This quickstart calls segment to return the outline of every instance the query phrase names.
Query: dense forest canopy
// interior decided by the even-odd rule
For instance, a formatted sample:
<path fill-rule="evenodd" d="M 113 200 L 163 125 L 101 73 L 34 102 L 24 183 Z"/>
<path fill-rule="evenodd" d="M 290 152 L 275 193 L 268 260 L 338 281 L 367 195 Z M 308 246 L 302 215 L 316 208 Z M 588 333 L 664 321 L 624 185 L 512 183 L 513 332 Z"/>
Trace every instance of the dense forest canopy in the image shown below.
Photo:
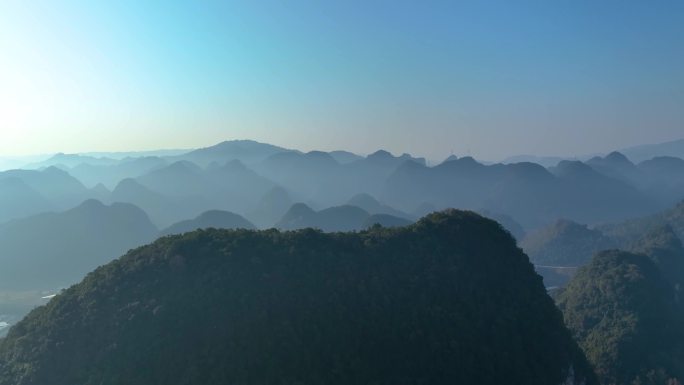
<path fill-rule="evenodd" d="M 594 367 L 602 384 L 680 384 L 684 378 L 684 332 L 681 303 L 677 302 L 673 287 L 663 276 L 658 266 L 645 255 L 613 250 L 597 254 L 587 266 L 583 267 L 558 296 L 558 304 L 564 315 L 565 322 L 572 332 Z"/>
<path fill-rule="evenodd" d="M 517 248 L 514 239 L 495 222 L 470 212 L 450 211 L 432 215 L 409 227 L 385 228 L 377 226 L 360 233 L 325 233 L 308 229 L 294 232 L 233 230 L 209 230 L 162 238 L 98 269 L 14 326 L 0 345 L 0 384 L 170 384 L 266 383 L 333 384 L 367 383 L 384 384 L 504 384 L 595 384 L 592 373 L 526 256 Z"/>

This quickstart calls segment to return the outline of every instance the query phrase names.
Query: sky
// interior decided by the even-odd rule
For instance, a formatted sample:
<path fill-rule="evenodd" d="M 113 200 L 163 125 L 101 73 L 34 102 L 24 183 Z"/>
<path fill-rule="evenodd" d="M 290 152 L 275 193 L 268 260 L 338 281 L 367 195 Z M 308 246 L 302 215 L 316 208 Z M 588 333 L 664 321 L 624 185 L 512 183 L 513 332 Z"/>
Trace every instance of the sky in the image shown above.
<path fill-rule="evenodd" d="M 459 1 L 347 0 L 343 1 L 263 0 L 239 1 L 158 1 L 120 0 L 116 1 L 0 0 L 0 156 L 60 152 L 110 151 L 201 147 L 232 139 L 251 139 L 303 150 L 349 150 L 364 154 L 383 148 L 399 154 L 405 152 L 437 159 L 453 154 L 496 160 L 515 154 L 572 155 L 603 152 L 638 144 L 663 142 L 684 137 L 684 2 L 677 0 L 631 1 L 619 0 Z"/>

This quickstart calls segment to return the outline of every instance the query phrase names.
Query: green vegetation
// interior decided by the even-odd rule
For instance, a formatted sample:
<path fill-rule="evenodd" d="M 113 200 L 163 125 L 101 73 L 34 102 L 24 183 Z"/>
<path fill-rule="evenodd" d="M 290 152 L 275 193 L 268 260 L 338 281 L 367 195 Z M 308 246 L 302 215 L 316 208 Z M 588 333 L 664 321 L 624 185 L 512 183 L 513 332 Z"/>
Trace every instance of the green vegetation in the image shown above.
<path fill-rule="evenodd" d="M 295 384 L 596 384 L 592 373 L 530 263 L 510 235 L 495 222 L 470 212 L 454 211 L 433 214 L 410 226 L 398 228 L 375 227 L 360 233 L 325 233 L 309 229 L 294 232 L 233 230 L 207 230 L 163 238 L 98 269 L 14 326 L 0 345 L 0 384 L 4 385 Z"/>
<path fill-rule="evenodd" d="M 684 377 L 684 330 L 682 323 L 681 311 L 677 305 L 672 287 L 663 277 L 658 267 L 647 256 L 614 250 L 597 254 L 587 266 L 581 268 L 574 278 L 558 296 L 558 304 L 564 314 L 565 323 L 574 334 L 603 384 L 679 384 Z"/>

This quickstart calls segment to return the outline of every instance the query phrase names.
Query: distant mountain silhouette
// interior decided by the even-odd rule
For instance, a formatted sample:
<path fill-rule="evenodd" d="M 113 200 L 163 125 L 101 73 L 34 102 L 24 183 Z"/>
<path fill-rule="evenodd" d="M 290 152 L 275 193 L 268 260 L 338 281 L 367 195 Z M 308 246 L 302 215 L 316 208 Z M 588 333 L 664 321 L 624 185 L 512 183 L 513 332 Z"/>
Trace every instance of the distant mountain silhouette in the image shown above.
<path fill-rule="evenodd" d="M 0 173 L 0 181 L 10 178 L 21 181 L 33 191 L 26 191 L 27 202 L 33 199 L 37 204 L 34 210 L 27 215 L 40 213 L 46 209 L 46 204 L 39 204 L 36 200 L 36 193 L 43 197 L 49 202 L 49 206 L 58 209 L 64 209 L 72 207 L 94 196 L 93 192 L 85 187 L 81 182 L 61 169 L 54 167 L 50 167 L 43 170 L 11 170 Z M 15 201 L 18 206 L 30 207 L 30 203 Z M 15 182 L 17 188 L 18 184 Z"/>
<path fill-rule="evenodd" d="M 31 215 L 48 210 L 64 210 L 92 197 L 104 201 L 124 201 L 138 205 L 148 213 L 155 224 L 162 228 L 210 210 L 223 210 L 242 215 L 261 228 L 273 226 L 294 202 L 304 202 L 318 209 L 346 204 L 359 207 L 371 214 L 387 214 L 411 220 L 436 210 L 453 207 L 491 213 L 519 238 L 530 230 L 544 227 L 562 218 L 595 226 L 646 216 L 672 206 L 684 197 L 684 160 L 672 157 L 660 157 L 634 164 L 621 151 L 595 157 L 584 162 L 563 160 L 548 169 L 536 163 L 484 164 L 468 156 L 451 156 L 437 166 L 427 167 L 425 159 L 406 154 L 396 156 L 382 149 L 364 157 L 343 151 L 304 153 L 254 141 L 228 141 L 209 147 L 179 154 L 173 152 L 126 158 L 116 154 L 72 155 L 59 154 L 51 160 L 60 162 L 62 168 L 50 167 L 41 171 L 25 170 L 0 173 L 0 178 L 18 178 L 33 191 L 26 191 L 26 202 L 18 192 L 4 210 L 0 201 L 0 223 L 5 209 L 7 219 Z M 134 186 L 127 181 L 128 194 L 116 187 L 126 179 L 135 179 L 140 186 Z M 49 204 L 41 203 L 38 196 L 44 197 Z"/>
<path fill-rule="evenodd" d="M 493 213 L 487 210 L 478 210 L 479 214 L 485 217 L 496 221 L 502 225 L 507 231 L 509 231 L 514 238 L 519 241 L 523 239 L 526 233 L 523 227 L 512 218 L 510 216 L 503 214 Z"/>
<path fill-rule="evenodd" d="M 608 224 L 598 227 L 598 229 L 618 242 L 623 245 L 628 245 L 635 240 L 640 238 L 645 234 L 663 226 L 670 226 L 679 239 L 684 239 L 684 200 L 674 207 L 654 214 L 613 224 Z"/>
<path fill-rule="evenodd" d="M 618 152 L 613 152 L 604 157 L 595 157 L 590 159 L 585 163 L 600 173 L 612 178 L 637 185 L 639 185 L 643 177 L 640 171 L 635 164 L 630 161 L 626 156 Z"/>
<path fill-rule="evenodd" d="M 412 216 L 408 214 L 395 209 L 387 205 L 382 204 L 375 198 L 369 194 L 361 193 L 352 197 L 346 204 L 353 206 L 359 207 L 371 214 L 385 214 L 401 218 L 407 219 L 407 220 L 412 218 Z"/>
<path fill-rule="evenodd" d="M 653 174 L 660 177 L 682 177 L 684 174 L 684 160 L 680 158 L 674 157 L 663 156 L 661 157 L 656 157 L 646 161 L 639 163 L 638 167 L 646 172 Z"/>
<path fill-rule="evenodd" d="M 597 230 L 590 229 L 585 225 L 566 220 L 559 220 L 552 225 L 529 234 L 519 243 L 532 262 L 539 265 L 562 266 L 581 266 L 587 263 L 595 253 L 604 250 L 614 248 L 618 246 L 615 242 Z"/>
<path fill-rule="evenodd" d="M 346 205 L 333 207 L 316 212 L 303 203 L 299 203 L 292 206 L 279 222 L 274 227 L 286 230 L 291 230 L 305 228 L 316 228 L 327 232 L 360 230 L 364 228 L 365 221 L 370 217 L 369 213 L 362 209 L 354 206 Z"/>
<path fill-rule="evenodd" d="M 333 191 L 339 185 L 339 181 L 344 180 L 343 167 L 329 154 L 316 151 L 307 153 L 291 152 L 285 152 L 272 155 L 263 162 L 255 166 L 255 171 L 268 178 L 292 193 L 293 198 L 300 199 L 306 201 L 317 198 L 324 203 L 330 201 L 341 192 Z"/>
<path fill-rule="evenodd" d="M 149 216 L 153 223 L 159 227 L 163 228 L 184 219 L 194 217 L 208 208 L 198 198 L 183 198 L 166 196 L 158 192 L 152 190 L 133 179 L 128 178 L 121 181 L 112 192 L 109 199 L 113 202 L 129 203 L 137 206 L 144 210 Z"/>
<path fill-rule="evenodd" d="M 14 220 L 0 226 L 0 289 L 51 289 L 67 286 L 78 281 L 84 274 L 102 264 L 106 263 L 131 248 L 139 246 L 153 240 L 158 231 L 143 211 L 133 205 L 117 203 L 107 207 L 96 200 L 89 200 L 74 208 L 63 212 L 42 214 L 22 219 Z"/>
<path fill-rule="evenodd" d="M 684 196 L 684 160 L 673 157 L 657 157 L 652 159 L 642 162 L 637 165 L 643 176 L 643 180 L 640 181 L 643 186 L 644 191 L 658 201 L 662 207 L 668 207 L 682 200 Z"/>
<path fill-rule="evenodd" d="M 216 228 L 217 229 L 255 229 L 254 225 L 240 215 L 224 211 L 217 210 L 214 210 L 203 213 L 194 219 L 179 222 L 161 231 L 160 235 L 164 236 L 168 235 L 185 233 L 200 229 Z"/>
<path fill-rule="evenodd" d="M 81 198 L 88 192 L 85 186 L 75 178 L 59 168 L 54 167 L 50 167 L 40 171 L 32 170 L 11 170 L 0 173 L 0 179 L 11 177 L 19 178 L 32 188 L 41 193 L 48 196 L 57 203 L 62 203 L 66 201 Z"/>
<path fill-rule="evenodd" d="M 234 140 L 232 141 L 226 141 L 212 146 L 191 151 L 185 154 L 169 158 L 176 160 L 183 160 L 190 161 L 199 165 L 205 167 L 214 162 L 221 164 L 234 160 L 238 160 L 245 164 L 254 164 L 262 161 L 274 154 L 282 152 L 293 151 L 281 147 L 249 140 Z"/>
<path fill-rule="evenodd" d="M 15 169 L 25 168 L 27 164 L 31 162 L 31 160 L 26 159 L 22 157 L 8 157 L 0 156 L 0 172 Z"/>
<path fill-rule="evenodd" d="M 362 159 L 363 158 L 359 155 L 346 151 L 333 151 L 329 153 L 333 158 L 337 162 L 340 164 L 345 164 Z"/>
<path fill-rule="evenodd" d="M 412 217 L 420 218 L 434 212 L 439 211 L 437 207 L 433 204 L 428 202 L 421 202 L 423 203 L 419 204 L 417 208 L 411 212 Z"/>
<path fill-rule="evenodd" d="M 681 296 L 681 291 L 684 291 L 684 247 L 681 240 L 676 234 L 670 225 L 662 225 L 648 232 L 642 237 L 632 244 L 631 251 L 647 255 L 659 268 L 662 274 L 673 286 L 681 298 L 679 299 L 684 301 L 684 296 Z"/>
<path fill-rule="evenodd" d="M 593 169 L 589 166 L 580 162 L 564 161 L 551 170 L 560 180 L 561 191 L 567 191 L 567 194 L 559 195 L 559 199 L 555 205 L 570 214 L 569 218 L 583 222 L 592 223 L 609 220 L 621 220 L 636 216 L 644 215 L 657 209 L 657 205 L 646 195 L 633 186 L 626 182 L 603 175 Z"/>
<path fill-rule="evenodd" d="M 214 199 L 218 202 L 217 207 L 226 209 L 232 211 L 243 213 L 247 211 L 246 207 L 254 207 L 260 202 L 260 198 L 277 186 L 276 184 L 247 167 L 240 160 L 233 160 L 222 165 L 215 163 L 211 165 L 206 169 L 205 175 L 209 192 L 212 185 L 216 188 Z M 211 198 L 211 194 L 207 194 L 205 198 Z"/>
<path fill-rule="evenodd" d="M 318 151 L 313 151 L 305 154 L 293 152 L 276 154 L 270 157 L 265 161 L 255 166 L 255 170 L 260 174 L 272 180 L 292 193 L 294 199 L 302 201 L 313 201 L 323 207 L 333 206 L 345 201 L 350 197 L 360 193 L 368 193 L 375 196 L 380 192 L 387 177 L 400 165 L 405 162 L 424 164 L 425 160 L 421 158 L 414 158 L 406 154 L 396 157 L 385 151 L 379 151 L 366 157 L 345 163 L 340 163 L 330 154 Z"/>
<path fill-rule="evenodd" d="M 443 163 L 434 167 L 427 167 L 411 162 L 404 163 L 387 179 L 380 199 L 390 205 L 404 211 L 413 212 L 420 205 L 427 202 L 436 207 L 456 207 L 490 211 L 508 215 L 527 228 L 539 227 L 562 217 L 589 223 L 610 220 L 617 220 L 640 215 L 655 210 L 655 205 L 649 198 L 627 183 L 602 175 L 581 162 L 562 162 L 550 172 L 539 165 L 530 163 L 484 165 L 469 157 L 465 157 Z"/>
<path fill-rule="evenodd" d="M 400 227 L 407 226 L 413 223 L 413 221 L 404 218 L 391 215 L 387 214 L 374 214 L 367 217 L 362 223 L 361 228 L 368 228 L 375 225 L 379 225 L 383 227 Z"/>
<path fill-rule="evenodd" d="M 0 179 L 0 223 L 13 219 L 20 218 L 55 209 L 55 205 L 44 196 L 32 188 L 19 178 L 15 177 Z"/>
<path fill-rule="evenodd" d="M 93 194 L 94 194 L 99 198 L 95 200 L 105 201 L 103 200 L 108 200 L 111 194 L 111 191 L 105 186 L 101 183 L 100 183 L 96 185 L 95 185 L 91 190 Z"/>
<path fill-rule="evenodd" d="M 275 186 L 273 182 L 259 175 L 236 159 L 223 164 L 213 163 L 204 169 L 188 161 L 180 161 L 136 178 L 139 183 L 154 191 L 173 198 L 179 198 L 199 203 L 200 212 L 215 209 L 224 210 L 244 214 L 256 206 L 263 195 Z"/>
<path fill-rule="evenodd" d="M 620 150 L 620 152 L 624 154 L 635 162 L 640 162 L 657 157 L 668 156 L 684 158 L 684 139 L 677 140 L 656 144 L 642 145 Z"/>
<path fill-rule="evenodd" d="M 407 161 L 415 162 L 422 165 L 426 165 L 426 160 L 423 158 L 418 158 L 414 157 L 409 154 L 405 153 L 401 155 L 396 157 L 389 152 L 384 150 L 379 150 L 371 154 L 366 157 L 366 161 L 380 164 L 389 165 L 395 167 Z"/>
<path fill-rule="evenodd" d="M 284 188 L 277 186 L 268 191 L 259 201 L 254 209 L 246 214 L 246 217 L 252 221 L 258 228 L 270 228 L 279 220 L 283 217 L 293 203 L 289 193 Z"/>
<path fill-rule="evenodd" d="M 328 232 L 362 230 L 367 228 L 376 224 L 386 227 L 406 226 L 414 222 L 406 217 L 401 217 L 383 213 L 375 214 L 371 214 L 367 211 L 359 207 L 351 205 L 334 206 L 323 210 L 317 211 L 302 203 L 297 203 L 291 207 L 285 215 L 275 225 L 276 228 L 287 230 L 292 230 L 312 227 Z"/>
<path fill-rule="evenodd" d="M 460 158 L 458 156 L 451 154 L 453 155 L 448 156 L 442 163 L 444 163 L 457 160 Z"/>
<path fill-rule="evenodd" d="M 58 153 L 43 161 L 32 163 L 25 166 L 24 168 L 31 169 L 40 169 L 55 166 L 59 166 L 71 168 L 84 164 L 97 165 L 112 165 L 117 163 L 117 160 L 104 157 L 96 157 L 77 154 L 70 154 Z"/>
<path fill-rule="evenodd" d="M 594 376 L 525 255 L 516 246 L 515 241 L 494 222 L 466 212 L 452 211 L 431 216 L 403 229 L 374 229 L 356 234 L 328 234 L 308 230 L 284 233 L 276 231 L 210 230 L 163 238 L 100 268 L 14 326 L 0 342 L 0 385 L 145 384 L 267 384 L 336 385 L 359 384 L 456 384 L 597 385 Z"/>
<path fill-rule="evenodd" d="M 187 161 L 177 161 L 165 167 L 150 172 L 135 179 L 139 182 L 139 183 L 155 191 L 171 196 L 201 196 L 205 191 L 207 181 L 204 177 L 204 170 L 194 163 Z"/>
<path fill-rule="evenodd" d="M 121 181 L 128 178 L 135 178 L 164 167 L 168 165 L 168 162 L 161 158 L 157 157 L 142 157 L 140 158 L 126 158 L 114 164 L 108 164 L 104 165 L 84 163 L 70 169 L 68 172 L 82 182 L 87 186 L 94 186 L 98 184 L 102 184 L 109 188 L 113 188 Z"/>
<path fill-rule="evenodd" d="M 551 167 L 555 166 L 560 162 L 564 160 L 578 160 L 577 158 L 571 157 L 547 156 L 525 155 L 518 155 L 514 156 L 508 157 L 500 162 L 504 164 L 527 163 L 533 163 L 541 165 L 543 167 Z"/>

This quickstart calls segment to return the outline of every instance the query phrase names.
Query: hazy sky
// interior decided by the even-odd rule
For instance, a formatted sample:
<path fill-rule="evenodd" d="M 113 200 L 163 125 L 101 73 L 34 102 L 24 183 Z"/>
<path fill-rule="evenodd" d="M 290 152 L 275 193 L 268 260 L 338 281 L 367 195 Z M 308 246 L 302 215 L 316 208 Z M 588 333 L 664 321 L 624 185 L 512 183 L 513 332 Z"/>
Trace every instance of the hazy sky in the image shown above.
<path fill-rule="evenodd" d="M 684 137 L 684 1 L 567 0 L 511 1 L 400 1 L 295 1 L 170 1 L 119 0 L 115 1 L 0 0 L 0 155 L 35 153 L 168 148 L 206 146 L 222 140 L 248 138 L 301 149 L 347 149 L 364 153 L 380 148 L 440 158 L 452 152 L 495 160 L 511 154 L 582 154 Z"/>

